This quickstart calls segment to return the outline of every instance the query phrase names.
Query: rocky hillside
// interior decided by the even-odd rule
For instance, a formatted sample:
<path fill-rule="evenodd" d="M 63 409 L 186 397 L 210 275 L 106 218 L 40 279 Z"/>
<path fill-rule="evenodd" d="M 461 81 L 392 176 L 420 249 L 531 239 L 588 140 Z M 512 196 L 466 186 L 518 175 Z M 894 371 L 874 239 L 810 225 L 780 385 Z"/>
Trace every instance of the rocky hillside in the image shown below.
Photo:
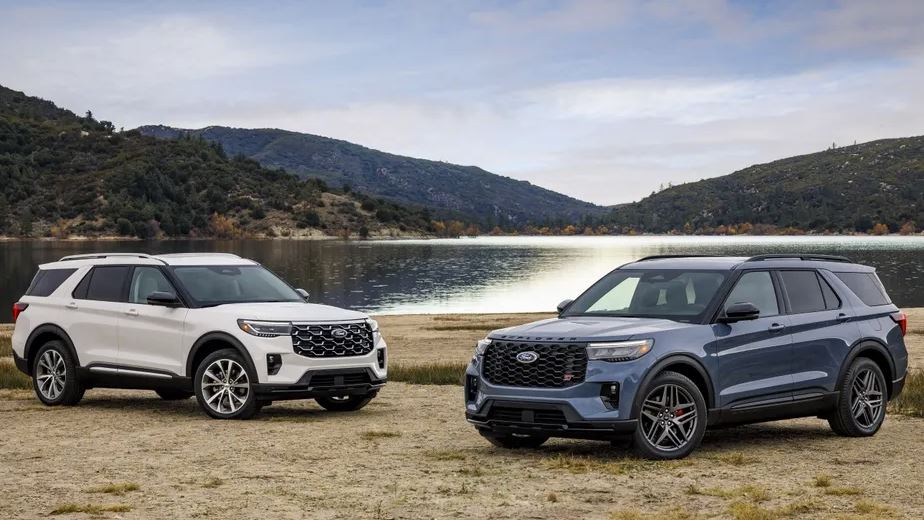
<path fill-rule="evenodd" d="M 0 235 L 32 237 L 86 235 L 115 235 L 151 238 L 170 236 L 205 236 L 226 237 L 290 235 L 359 235 L 428 234 L 434 228 L 428 211 L 331 188 L 319 179 L 305 181 L 280 169 L 269 169 L 248 158 L 228 156 L 220 146 L 195 137 L 164 141 L 135 132 L 115 132 L 112 123 L 96 120 L 89 112 L 83 118 L 46 101 L 0 86 Z"/>
<path fill-rule="evenodd" d="M 219 143 L 230 156 L 243 155 L 271 168 L 280 168 L 304 178 L 318 178 L 333 186 L 349 185 L 358 191 L 397 202 L 430 208 L 437 215 L 475 220 L 489 228 L 495 225 L 520 227 L 527 223 L 576 222 L 586 215 L 601 215 L 604 209 L 525 182 L 494 174 L 473 166 L 463 166 L 390 154 L 344 141 L 313 135 L 274 129 L 242 129 L 214 126 L 196 130 L 189 130 L 160 126 L 146 126 L 138 129 L 144 135 L 175 139 L 184 136 L 200 137 L 208 141 Z"/>
<path fill-rule="evenodd" d="M 842 147 L 753 166 L 728 175 L 672 187 L 637 202 L 612 209 L 608 219 L 616 231 L 704 233 L 799 231 L 862 233 L 912 232 L 924 225 L 924 136 L 881 140 Z"/>

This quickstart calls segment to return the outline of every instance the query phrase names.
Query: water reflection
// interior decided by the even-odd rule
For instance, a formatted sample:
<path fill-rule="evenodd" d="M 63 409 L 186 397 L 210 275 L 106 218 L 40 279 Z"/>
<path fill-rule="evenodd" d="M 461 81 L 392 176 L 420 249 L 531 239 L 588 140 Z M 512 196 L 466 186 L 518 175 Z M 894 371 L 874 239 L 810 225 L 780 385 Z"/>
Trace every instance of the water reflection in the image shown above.
<path fill-rule="evenodd" d="M 0 242 L 0 321 L 9 321 L 11 304 L 24 292 L 38 264 L 53 261 L 64 255 L 103 251 L 164 253 L 171 252 L 230 252 L 255 259 L 311 293 L 313 301 L 379 313 L 550 311 L 563 298 L 573 297 L 598 278 L 618 265 L 643 256 L 659 254 L 706 254 L 747 255 L 784 252 L 842 254 L 875 267 L 898 305 L 923 306 L 924 296 L 920 295 L 924 238 L 916 237 L 484 237 L 475 239 L 353 242 L 331 241 L 285 241 L 281 240 L 118 242 Z"/>

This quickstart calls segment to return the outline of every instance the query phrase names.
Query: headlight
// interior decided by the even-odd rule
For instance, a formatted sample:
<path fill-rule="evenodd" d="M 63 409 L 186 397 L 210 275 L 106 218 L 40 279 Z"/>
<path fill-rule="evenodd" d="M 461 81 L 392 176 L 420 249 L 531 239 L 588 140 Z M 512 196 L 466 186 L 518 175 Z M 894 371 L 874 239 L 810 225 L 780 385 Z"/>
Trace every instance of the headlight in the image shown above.
<path fill-rule="evenodd" d="M 373 319 L 369 318 L 365 320 L 370 327 L 373 333 L 374 332 L 378 332 L 379 330 L 379 326 L 377 321 Z"/>
<path fill-rule="evenodd" d="M 485 352 L 487 348 L 491 343 L 491 340 L 486 338 L 478 341 L 476 345 L 475 356 L 482 356 Z"/>
<path fill-rule="evenodd" d="M 627 361 L 636 359 L 649 352 L 653 346 L 654 340 L 650 339 L 599 343 L 590 343 L 586 348 L 589 360 L 623 361 Z"/>
<path fill-rule="evenodd" d="M 290 322 L 279 322 L 265 321 L 247 320 L 239 319 L 238 324 L 240 329 L 245 332 L 252 335 L 262 337 L 290 336 L 292 332 L 292 326 Z"/>

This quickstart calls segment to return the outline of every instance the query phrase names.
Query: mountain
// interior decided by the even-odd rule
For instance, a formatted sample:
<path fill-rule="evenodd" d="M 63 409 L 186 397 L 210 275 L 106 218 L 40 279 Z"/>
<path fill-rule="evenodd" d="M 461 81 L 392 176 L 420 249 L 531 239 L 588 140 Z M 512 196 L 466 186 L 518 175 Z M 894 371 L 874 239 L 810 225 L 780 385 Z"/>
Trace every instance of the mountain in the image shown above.
<path fill-rule="evenodd" d="M 171 236 L 208 236 L 225 237 L 291 235 L 358 235 L 429 234 L 435 225 L 426 211 L 331 188 L 318 179 L 306 181 L 281 170 L 268 169 L 247 158 L 229 158 L 220 146 L 198 139 L 161 140 L 133 131 L 117 133 L 111 123 L 94 119 L 89 112 L 82 118 L 49 102 L 0 86 L 0 235 L 31 236 L 108 235 L 134 235 L 144 238 Z M 456 233 L 463 226 L 452 223 Z"/>
<path fill-rule="evenodd" d="M 728 175 L 672 187 L 634 203 L 612 208 L 606 220 L 618 232 L 679 233 L 792 232 L 798 231 L 862 233 L 909 232 L 924 224 L 924 136 L 879 140 L 755 165 Z"/>
<path fill-rule="evenodd" d="M 348 142 L 314 135 L 274 129 L 242 129 L 214 126 L 196 130 L 180 129 L 162 126 L 143 126 L 137 130 L 143 134 L 161 138 L 196 137 L 219 143 L 230 156 L 242 155 L 256 160 L 266 167 L 283 169 L 304 178 L 319 178 L 333 186 L 347 185 L 361 192 L 401 203 L 423 206 L 432 209 L 436 214 L 450 217 L 459 216 L 480 221 L 484 225 L 521 226 L 527 223 L 563 222 L 574 223 L 586 215 L 601 215 L 603 208 L 521 181 L 490 173 L 480 168 L 406 157 L 378 151 Z"/>

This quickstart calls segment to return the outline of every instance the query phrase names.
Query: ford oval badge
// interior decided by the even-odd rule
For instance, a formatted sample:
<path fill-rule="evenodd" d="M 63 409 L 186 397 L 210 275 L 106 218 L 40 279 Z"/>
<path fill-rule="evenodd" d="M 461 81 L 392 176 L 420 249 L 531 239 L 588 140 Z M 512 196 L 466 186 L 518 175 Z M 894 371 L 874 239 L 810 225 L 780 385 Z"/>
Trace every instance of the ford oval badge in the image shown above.
<path fill-rule="evenodd" d="M 536 352 L 530 351 L 524 351 L 517 354 L 516 359 L 518 362 L 526 364 L 532 363 L 538 360 L 539 356 Z"/>

